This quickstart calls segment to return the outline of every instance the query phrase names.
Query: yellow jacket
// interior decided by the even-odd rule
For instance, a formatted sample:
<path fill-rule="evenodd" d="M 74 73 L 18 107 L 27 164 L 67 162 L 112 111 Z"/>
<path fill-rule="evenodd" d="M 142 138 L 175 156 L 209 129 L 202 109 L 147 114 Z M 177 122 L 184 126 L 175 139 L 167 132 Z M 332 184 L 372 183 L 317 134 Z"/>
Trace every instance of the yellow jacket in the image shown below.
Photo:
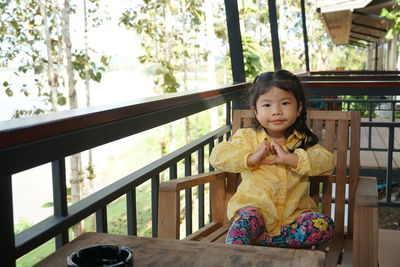
<path fill-rule="evenodd" d="M 296 169 L 284 164 L 262 165 L 251 168 L 247 166 L 247 157 L 256 151 L 265 138 L 268 142 L 272 140 L 263 129 L 245 128 L 237 130 L 230 142 L 222 142 L 215 146 L 210 157 L 210 163 L 218 170 L 237 173 L 241 173 L 242 181 L 238 187 L 237 191 L 228 203 L 227 211 L 227 215 L 229 219 L 233 218 L 239 209 L 250 206 L 257 208 L 262 214 L 268 232 L 270 236 L 275 236 L 280 234 L 280 230 L 282 226 L 292 223 L 298 218 L 300 214 L 306 211 L 319 211 L 312 198 L 308 196 L 308 191 L 309 183 L 308 176 L 328 175 L 332 172 L 335 166 L 335 162 L 334 155 L 319 144 L 314 145 L 306 150 L 298 148 L 293 151 L 299 156 L 298 165 Z M 292 135 L 288 137 L 282 150 L 294 149 L 302 135 L 296 131 Z M 275 155 L 269 155 L 266 159 L 272 159 Z"/>

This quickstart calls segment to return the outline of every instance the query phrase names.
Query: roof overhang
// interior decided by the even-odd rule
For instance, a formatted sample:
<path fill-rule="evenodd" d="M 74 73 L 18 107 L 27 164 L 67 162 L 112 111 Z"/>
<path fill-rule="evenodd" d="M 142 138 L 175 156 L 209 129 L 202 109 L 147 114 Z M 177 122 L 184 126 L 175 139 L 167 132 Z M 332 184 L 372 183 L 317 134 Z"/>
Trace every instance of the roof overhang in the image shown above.
<path fill-rule="evenodd" d="M 375 42 L 382 40 L 386 34 L 391 22 L 388 19 L 379 17 L 383 8 L 392 9 L 396 1 L 380 0 L 338 0 L 336 1 L 328 0 L 317 2 L 319 15 L 333 43 L 339 45 L 343 45 L 356 42 L 368 43 Z"/>

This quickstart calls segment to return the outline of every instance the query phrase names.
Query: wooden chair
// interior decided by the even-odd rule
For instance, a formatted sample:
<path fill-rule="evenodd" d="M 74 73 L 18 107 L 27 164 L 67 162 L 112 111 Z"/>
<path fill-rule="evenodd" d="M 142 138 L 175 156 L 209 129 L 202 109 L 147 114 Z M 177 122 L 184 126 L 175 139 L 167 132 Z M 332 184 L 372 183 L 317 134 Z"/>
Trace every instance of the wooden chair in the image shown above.
<path fill-rule="evenodd" d="M 335 175 L 320 177 L 310 177 L 309 195 L 319 204 L 321 211 L 332 216 L 335 222 L 335 229 L 334 238 L 326 245 L 316 248 L 326 251 L 326 266 L 342 265 L 365 266 L 378 266 L 378 215 L 377 200 L 378 202 L 376 179 L 367 177 L 359 177 L 360 159 L 360 112 L 320 111 L 313 110 L 308 112 L 308 124 L 313 131 L 320 139 L 320 143 L 336 154 L 336 166 Z M 227 202 L 235 192 L 240 179 L 237 174 L 222 172 L 212 172 L 160 183 L 159 194 L 159 230 L 158 234 L 160 238 L 170 238 L 179 239 L 180 213 L 180 202 L 179 191 L 203 184 L 209 183 L 210 187 L 212 222 L 183 239 L 201 241 L 224 242 L 229 225 L 226 210 Z M 232 131 L 234 132 L 240 127 L 251 127 L 254 118 L 252 112 L 248 110 L 235 110 L 234 114 Z M 344 222 L 347 217 L 347 224 Z"/>

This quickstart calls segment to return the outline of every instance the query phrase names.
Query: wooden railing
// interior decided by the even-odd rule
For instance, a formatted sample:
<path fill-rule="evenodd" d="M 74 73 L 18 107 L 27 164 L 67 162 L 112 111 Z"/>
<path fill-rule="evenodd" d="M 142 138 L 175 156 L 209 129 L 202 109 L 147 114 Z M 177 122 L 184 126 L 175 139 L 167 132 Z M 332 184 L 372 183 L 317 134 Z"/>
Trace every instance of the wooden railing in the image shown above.
<path fill-rule="evenodd" d="M 107 205 L 117 198 L 126 195 L 128 234 L 136 235 L 136 187 L 149 180 L 152 182 L 152 214 L 153 236 L 157 236 L 157 204 L 159 173 L 167 169 L 171 170 L 171 178 L 176 178 L 176 163 L 184 158 L 186 165 L 185 175 L 191 175 L 191 154 L 197 152 L 200 156 L 200 161 L 204 165 L 204 148 L 207 144 L 211 150 L 215 139 L 220 139 L 230 131 L 230 102 L 241 97 L 248 84 L 239 84 L 212 90 L 184 93 L 129 102 L 118 105 L 78 109 L 35 117 L 8 121 L 0 122 L 0 180 L 2 184 L 0 188 L 0 212 L 1 216 L 0 239 L 0 266 L 13 266 L 18 258 L 56 236 L 56 248 L 69 242 L 68 237 L 68 228 L 96 212 L 96 230 L 107 232 Z M 166 156 L 98 191 L 71 206 L 67 207 L 65 160 L 67 156 L 114 141 L 199 112 L 223 104 L 227 104 L 227 120 L 226 125 L 212 132 Z M 14 236 L 12 182 L 11 175 L 50 162 L 52 163 L 54 215 Z M 204 171 L 204 167 L 200 163 L 198 172 Z"/>

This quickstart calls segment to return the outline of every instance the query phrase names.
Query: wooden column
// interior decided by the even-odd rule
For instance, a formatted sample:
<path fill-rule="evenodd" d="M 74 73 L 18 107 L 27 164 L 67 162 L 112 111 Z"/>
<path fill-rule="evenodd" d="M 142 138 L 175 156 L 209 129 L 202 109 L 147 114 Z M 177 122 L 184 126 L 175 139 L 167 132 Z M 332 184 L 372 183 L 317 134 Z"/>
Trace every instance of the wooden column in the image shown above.
<path fill-rule="evenodd" d="M 273 55 L 274 66 L 275 70 L 282 69 L 281 62 L 280 50 L 279 39 L 278 29 L 277 18 L 276 5 L 275 0 L 268 0 L 269 16 L 271 32 L 272 45 Z"/>

